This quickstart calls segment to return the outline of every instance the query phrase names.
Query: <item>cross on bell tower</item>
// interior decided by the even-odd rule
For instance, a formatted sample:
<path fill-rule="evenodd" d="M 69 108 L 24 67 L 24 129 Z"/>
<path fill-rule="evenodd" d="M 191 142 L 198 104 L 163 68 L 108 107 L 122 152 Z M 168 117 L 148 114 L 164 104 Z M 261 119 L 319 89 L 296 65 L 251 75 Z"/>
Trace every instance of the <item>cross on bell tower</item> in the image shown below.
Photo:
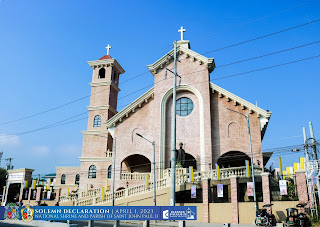
<path fill-rule="evenodd" d="M 177 31 L 181 33 L 181 40 L 183 40 L 183 32 L 185 32 L 187 30 L 182 27 L 184 26 L 181 26 L 180 30 Z"/>
<path fill-rule="evenodd" d="M 109 52 L 112 47 L 108 44 L 107 47 L 105 47 L 107 50 L 107 55 L 109 55 Z"/>

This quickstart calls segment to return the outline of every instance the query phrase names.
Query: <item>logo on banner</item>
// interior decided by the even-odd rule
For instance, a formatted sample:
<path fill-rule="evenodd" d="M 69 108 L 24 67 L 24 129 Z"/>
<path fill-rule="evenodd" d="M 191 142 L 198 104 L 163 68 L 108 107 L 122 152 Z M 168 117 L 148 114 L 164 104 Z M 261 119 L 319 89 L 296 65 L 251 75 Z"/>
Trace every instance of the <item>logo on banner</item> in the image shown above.
<path fill-rule="evenodd" d="M 163 211 L 162 213 L 163 215 L 163 219 L 176 220 L 195 220 L 196 218 L 196 213 L 189 208 L 191 207 L 177 208 L 171 208 L 171 207 Z"/>
<path fill-rule="evenodd" d="M 5 212 L 4 219 L 7 220 L 17 220 L 19 219 L 19 215 L 18 211 L 19 207 L 15 204 L 14 203 L 10 203 L 6 206 L 5 207 Z"/>
<path fill-rule="evenodd" d="M 163 219 L 169 219 L 169 210 L 164 210 L 163 213 Z"/>
<path fill-rule="evenodd" d="M 22 220 L 26 222 L 31 222 L 33 220 L 34 210 L 35 209 L 31 208 L 29 204 L 26 204 L 23 209 L 21 209 Z"/>
<path fill-rule="evenodd" d="M 195 212 L 193 212 L 189 207 L 187 210 L 187 219 L 191 220 L 189 219 L 195 219 Z"/>

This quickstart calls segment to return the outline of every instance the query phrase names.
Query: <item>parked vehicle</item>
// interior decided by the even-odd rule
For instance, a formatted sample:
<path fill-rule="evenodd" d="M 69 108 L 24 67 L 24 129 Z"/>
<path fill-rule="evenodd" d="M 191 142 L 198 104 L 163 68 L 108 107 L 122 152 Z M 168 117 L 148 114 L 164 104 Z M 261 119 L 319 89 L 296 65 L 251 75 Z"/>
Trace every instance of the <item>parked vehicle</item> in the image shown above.
<path fill-rule="evenodd" d="M 259 209 L 256 214 L 255 223 L 256 225 L 261 226 L 272 226 L 276 224 L 276 220 L 274 215 L 272 214 L 272 210 L 271 208 L 273 204 L 265 204 L 267 205 L 263 205 L 262 209 Z"/>
<path fill-rule="evenodd" d="M 285 225 L 288 226 L 295 226 L 297 221 L 298 214 L 298 210 L 295 208 L 288 208 L 286 209 L 287 215 L 285 222 Z"/>
<path fill-rule="evenodd" d="M 304 210 L 304 209 L 307 204 L 305 203 L 300 203 L 295 206 L 298 208 L 298 209 L 294 208 L 290 208 L 286 209 L 287 213 L 287 217 L 285 221 L 285 225 L 288 226 L 300 226 L 302 227 L 311 226 L 311 222 L 310 221 L 309 216 Z M 298 211 L 299 208 L 300 212 Z"/>

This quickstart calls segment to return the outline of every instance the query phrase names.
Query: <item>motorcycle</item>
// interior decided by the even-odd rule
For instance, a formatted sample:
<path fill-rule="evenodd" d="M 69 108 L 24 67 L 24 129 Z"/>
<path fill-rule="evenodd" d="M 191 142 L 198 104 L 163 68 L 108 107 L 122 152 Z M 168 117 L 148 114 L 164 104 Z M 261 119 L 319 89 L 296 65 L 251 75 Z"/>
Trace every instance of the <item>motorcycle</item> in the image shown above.
<path fill-rule="evenodd" d="M 298 210 L 295 208 L 287 208 L 286 211 L 287 212 L 287 216 L 285 220 L 285 225 L 288 226 L 295 226 L 297 221 L 298 214 Z"/>
<path fill-rule="evenodd" d="M 302 211 L 307 204 L 305 203 L 300 203 L 295 206 L 300 209 L 300 212 L 298 212 L 298 209 L 294 208 L 290 208 L 286 209 L 287 213 L 287 217 L 285 221 L 285 225 L 288 226 L 299 226 L 303 227 L 307 226 L 311 226 L 311 224 L 310 220 L 308 216 L 305 212 Z"/>
<path fill-rule="evenodd" d="M 304 211 L 304 209 L 307 204 L 305 203 L 300 203 L 295 206 L 299 209 L 300 209 L 300 213 L 298 214 L 297 221 L 297 225 L 300 226 L 311 226 L 311 224 L 310 220 L 308 216 Z"/>
<path fill-rule="evenodd" d="M 272 212 L 271 208 L 273 204 L 265 204 L 267 205 L 263 205 L 262 209 L 257 210 L 256 214 L 255 223 L 258 226 L 271 226 L 275 225 L 276 222 L 275 217 L 272 213 Z M 270 213 L 267 211 L 270 210 Z"/>

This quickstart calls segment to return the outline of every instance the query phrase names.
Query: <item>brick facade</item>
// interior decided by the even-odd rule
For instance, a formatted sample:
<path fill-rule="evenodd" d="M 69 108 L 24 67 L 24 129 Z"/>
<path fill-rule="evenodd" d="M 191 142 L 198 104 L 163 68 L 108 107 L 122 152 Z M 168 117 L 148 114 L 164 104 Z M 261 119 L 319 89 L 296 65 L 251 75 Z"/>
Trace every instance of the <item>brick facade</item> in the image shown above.
<path fill-rule="evenodd" d="M 231 197 L 232 215 L 232 223 L 237 224 L 235 223 L 239 223 L 239 215 L 238 198 L 238 178 L 235 176 L 231 176 L 230 180 L 231 188 Z"/>
<path fill-rule="evenodd" d="M 307 184 L 306 179 L 305 170 L 297 170 L 296 173 L 296 178 L 297 190 L 300 204 L 301 203 L 307 203 L 308 201 L 308 195 Z"/>
<path fill-rule="evenodd" d="M 263 197 L 263 201 L 265 204 L 269 204 L 271 203 L 270 188 L 270 183 L 269 176 L 270 178 L 270 173 L 263 173 L 261 174 L 262 180 L 262 185 Z"/>
<path fill-rule="evenodd" d="M 202 182 L 203 201 L 203 222 L 208 223 L 210 222 L 209 207 L 210 185 L 210 180 L 208 179 L 203 179 Z"/>

